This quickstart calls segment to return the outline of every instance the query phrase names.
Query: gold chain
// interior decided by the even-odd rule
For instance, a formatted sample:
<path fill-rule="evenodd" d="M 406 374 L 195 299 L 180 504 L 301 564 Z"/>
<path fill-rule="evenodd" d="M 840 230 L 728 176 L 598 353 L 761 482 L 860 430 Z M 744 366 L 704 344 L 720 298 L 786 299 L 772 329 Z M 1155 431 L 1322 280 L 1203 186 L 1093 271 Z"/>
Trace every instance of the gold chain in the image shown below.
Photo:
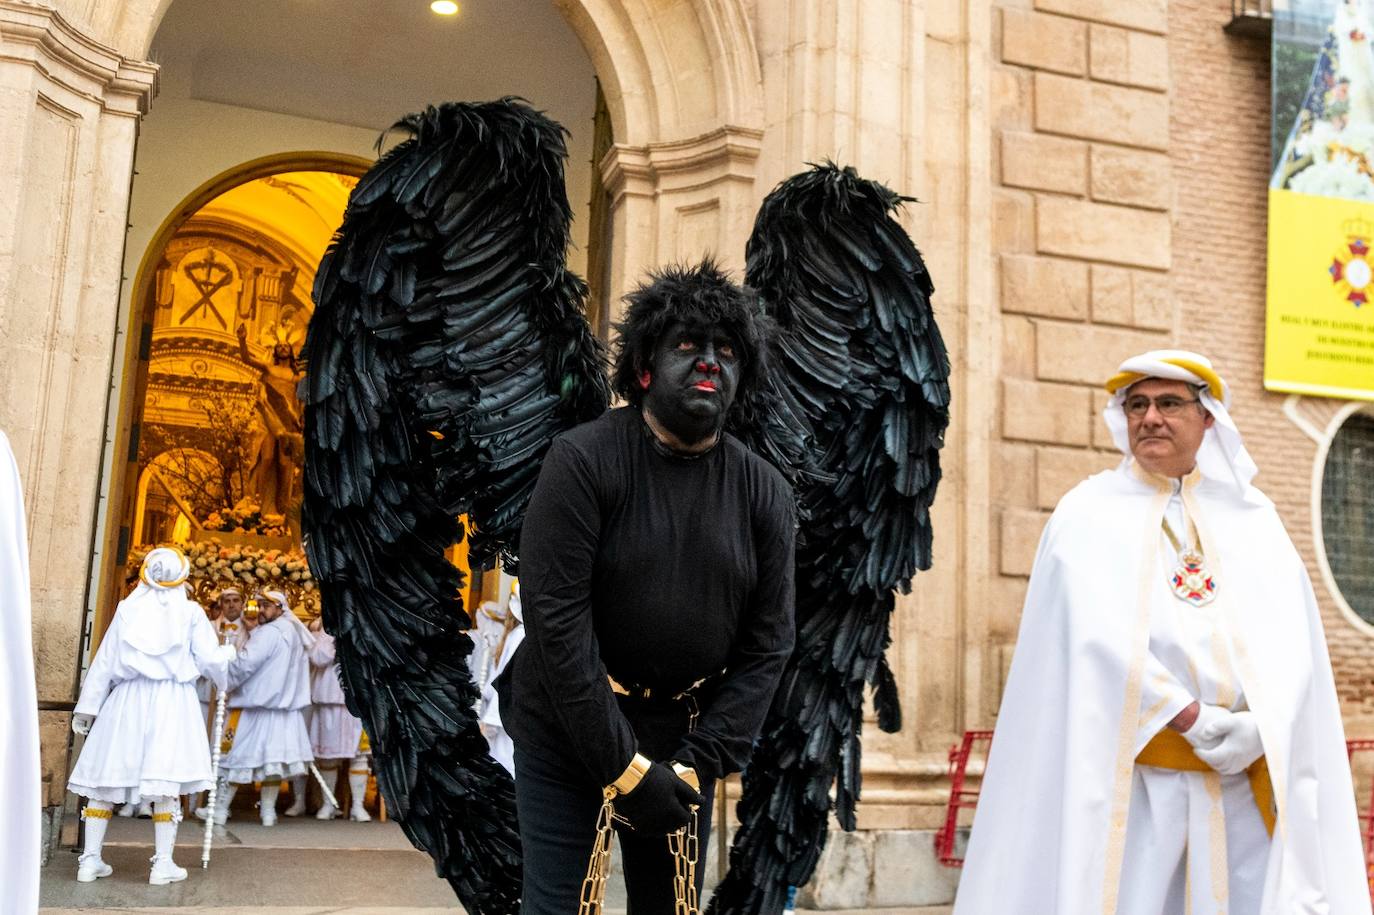
<path fill-rule="evenodd" d="M 578 915 L 602 915 L 614 834 L 613 823 L 615 819 L 613 800 L 617 793 L 613 786 L 605 789 L 596 827 L 596 837 L 585 877 L 581 888 Z M 668 848 L 674 860 L 674 886 L 675 902 L 674 915 L 700 915 L 696 881 L 696 868 L 699 858 L 698 809 L 693 806 L 689 825 L 667 836 Z"/>
<path fill-rule="evenodd" d="M 613 824 L 614 811 L 612 800 L 617 794 L 616 788 L 607 786 L 603 794 L 603 802 L 598 816 L 595 841 L 580 894 L 579 915 L 600 915 L 604 910 L 606 883 L 610 868 L 610 858 L 614 835 Z"/>
<path fill-rule="evenodd" d="M 696 881 L 696 868 L 699 852 L 698 813 L 694 805 L 689 825 L 667 836 L 669 851 L 674 860 L 674 884 L 675 902 L 674 915 L 699 915 Z"/>

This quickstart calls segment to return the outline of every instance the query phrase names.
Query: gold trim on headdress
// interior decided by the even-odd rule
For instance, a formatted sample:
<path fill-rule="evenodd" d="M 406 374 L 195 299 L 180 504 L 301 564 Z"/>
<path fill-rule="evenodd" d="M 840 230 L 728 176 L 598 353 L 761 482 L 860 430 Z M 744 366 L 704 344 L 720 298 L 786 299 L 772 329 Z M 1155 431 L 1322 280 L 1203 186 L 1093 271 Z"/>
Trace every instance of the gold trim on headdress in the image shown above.
<path fill-rule="evenodd" d="M 1224 385 L 1219 375 L 1210 367 L 1196 361 L 1177 357 L 1169 357 L 1158 360 L 1193 373 L 1203 380 L 1214 398 L 1220 402 L 1224 400 Z M 1125 371 L 1115 374 L 1106 382 L 1105 387 L 1109 393 L 1115 394 L 1119 391 L 1151 376 L 1145 373 Z"/>
<path fill-rule="evenodd" d="M 174 552 L 186 570 L 177 580 L 166 582 L 155 582 L 148 575 L 146 556 L 139 574 L 140 580 L 151 587 L 168 589 L 183 585 L 190 577 L 190 566 L 184 553 L 176 547 L 160 547 Z"/>

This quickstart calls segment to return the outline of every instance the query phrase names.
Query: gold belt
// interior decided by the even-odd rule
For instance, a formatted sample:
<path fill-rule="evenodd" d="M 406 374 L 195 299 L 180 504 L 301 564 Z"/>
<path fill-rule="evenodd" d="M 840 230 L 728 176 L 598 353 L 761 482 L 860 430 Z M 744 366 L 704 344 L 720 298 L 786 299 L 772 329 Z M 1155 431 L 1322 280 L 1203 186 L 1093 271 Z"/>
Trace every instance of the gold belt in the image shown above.
<path fill-rule="evenodd" d="M 1135 764 L 1180 771 L 1205 772 L 1215 771 L 1196 755 L 1191 745 L 1179 732 L 1166 728 L 1155 735 L 1136 757 Z M 1275 826 L 1274 793 L 1265 757 L 1261 756 L 1245 770 L 1260 814 L 1268 833 L 1272 837 Z"/>
<path fill-rule="evenodd" d="M 237 729 L 242 712 L 242 708 L 229 709 L 229 715 L 222 734 L 221 745 L 221 753 L 228 753 L 232 748 L 235 738 Z"/>

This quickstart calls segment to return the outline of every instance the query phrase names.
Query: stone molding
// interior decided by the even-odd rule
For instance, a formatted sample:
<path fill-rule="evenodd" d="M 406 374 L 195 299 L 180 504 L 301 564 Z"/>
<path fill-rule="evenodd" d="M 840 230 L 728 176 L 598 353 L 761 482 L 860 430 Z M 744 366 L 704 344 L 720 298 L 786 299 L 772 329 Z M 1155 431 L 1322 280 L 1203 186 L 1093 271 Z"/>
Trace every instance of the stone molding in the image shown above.
<path fill-rule="evenodd" d="M 623 196 L 656 196 L 666 191 L 683 191 L 707 188 L 723 180 L 739 180 L 753 184 L 754 166 L 762 147 L 763 131 L 752 128 L 726 126 L 695 137 L 682 140 L 635 147 L 619 144 L 612 146 L 599 165 L 604 185 L 611 197 L 612 206 L 617 205 Z"/>
<path fill-rule="evenodd" d="M 642 279 L 647 271 L 675 261 L 693 261 L 710 252 L 727 268 L 742 268 L 744 247 L 754 218 L 754 177 L 764 132 L 749 127 L 725 126 L 702 134 L 674 141 L 637 146 L 619 144 L 612 146 L 599 164 L 609 202 L 608 213 L 615 242 L 610 253 L 609 291 L 612 304 Z M 619 304 L 612 305 L 612 322 L 620 318 Z"/>
<path fill-rule="evenodd" d="M 15 0 L 0 0 L 0 60 L 28 61 L 53 82 L 100 105 L 106 112 L 137 117 L 146 114 L 151 99 L 156 95 L 158 66 L 152 62 L 128 59 L 75 28 L 58 12 L 49 8 Z"/>

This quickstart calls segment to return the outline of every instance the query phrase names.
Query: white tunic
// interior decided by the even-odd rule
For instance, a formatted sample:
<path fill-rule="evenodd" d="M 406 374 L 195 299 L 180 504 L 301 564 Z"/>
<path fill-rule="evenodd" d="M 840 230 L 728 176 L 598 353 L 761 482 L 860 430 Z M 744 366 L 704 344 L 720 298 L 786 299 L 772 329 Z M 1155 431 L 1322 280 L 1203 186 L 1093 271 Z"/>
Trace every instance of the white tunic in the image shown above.
<path fill-rule="evenodd" d="M 1253 915 L 1259 914 L 1270 840 L 1246 774 L 1223 776 L 1217 773 L 1186 772 L 1136 765 L 1134 772 L 1117 915 L 1153 915 L 1188 912 L 1197 915 Z M 1164 572 L 1178 565 L 1177 553 L 1161 530 L 1159 555 L 1153 583 L 1149 656 L 1142 692 L 1142 718 L 1156 731 L 1195 700 L 1237 711 L 1246 707 L 1220 608 L 1214 603 L 1197 608 L 1175 597 Z M 1190 538 L 1178 483 L 1164 513 L 1180 542 Z"/>
<path fill-rule="evenodd" d="M 229 708 L 241 710 L 232 746 L 221 762 L 226 778 L 235 784 L 303 774 L 313 756 L 303 715 L 310 702 L 309 669 L 305 646 L 296 624 L 283 615 L 252 630 L 243 648 L 229 667 Z"/>
<path fill-rule="evenodd" d="M 348 712 L 336 662 L 335 639 L 325 631 L 316 634 L 314 643 L 308 653 L 311 666 L 311 691 L 313 706 L 308 728 L 314 756 L 319 759 L 348 759 L 358 755 L 363 731 L 362 721 Z"/>
<path fill-rule="evenodd" d="M 157 609 L 157 624 L 171 636 L 155 655 L 136 646 L 128 599 L 120 604 L 87 673 L 75 712 L 96 717 L 68 783 L 68 789 L 79 796 L 118 803 L 136 802 L 143 798 L 182 795 L 210 787 L 210 755 L 195 689 L 196 679 L 203 674 L 223 684 L 226 664 L 233 652 L 220 646 L 202 609 L 188 599 L 171 600 Z"/>
<path fill-rule="evenodd" d="M 6 436 L 0 431 L 0 736 L 0 783 L 15 801 L 0 832 L 0 886 L 15 911 L 34 912 L 38 905 L 41 791 L 37 706 L 31 635 L 31 610 L 25 514 L 17 466 Z"/>

